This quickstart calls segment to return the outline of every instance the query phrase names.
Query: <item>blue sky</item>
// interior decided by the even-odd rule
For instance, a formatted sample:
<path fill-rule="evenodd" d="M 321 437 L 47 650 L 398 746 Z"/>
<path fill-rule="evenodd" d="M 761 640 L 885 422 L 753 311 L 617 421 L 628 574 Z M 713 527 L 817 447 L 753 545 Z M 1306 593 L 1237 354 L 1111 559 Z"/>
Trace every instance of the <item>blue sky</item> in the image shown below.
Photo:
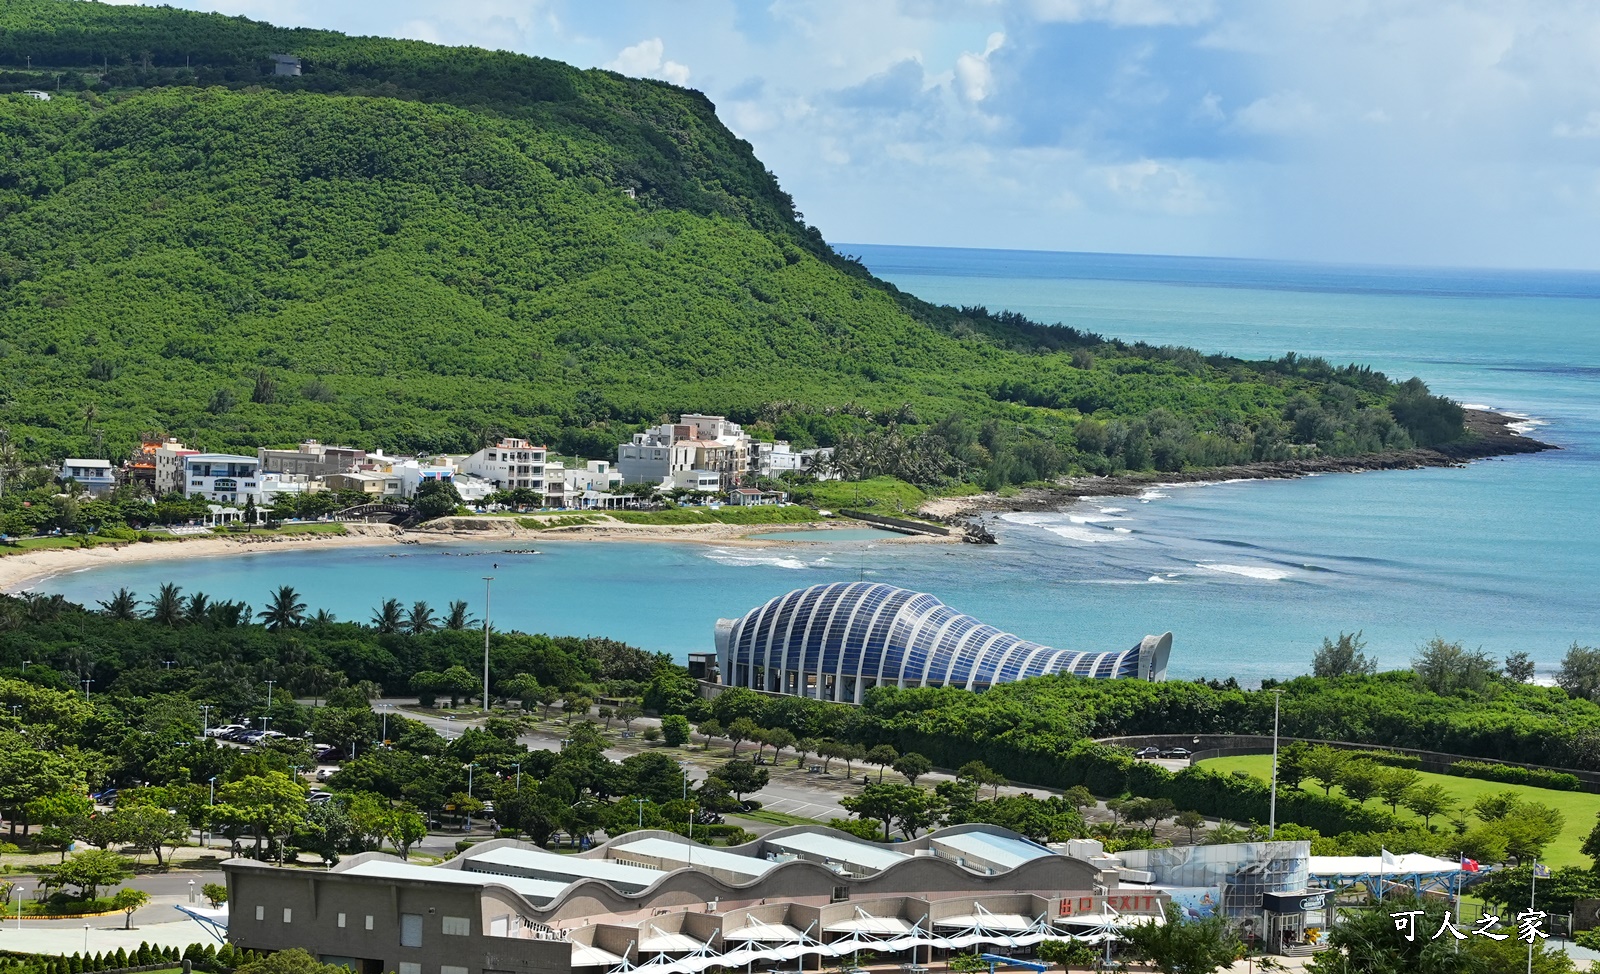
<path fill-rule="evenodd" d="M 752 143 L 805 213 L 833 241 L 1287 258 L 1374 263 L 1600 268 L 1600 25 L 1600 7 L 1588 0 L 829 0 L 175 0 L 176 5 L 304 26 L 500 48 L 671 81 L 707 92 L 728 126 Z"/>

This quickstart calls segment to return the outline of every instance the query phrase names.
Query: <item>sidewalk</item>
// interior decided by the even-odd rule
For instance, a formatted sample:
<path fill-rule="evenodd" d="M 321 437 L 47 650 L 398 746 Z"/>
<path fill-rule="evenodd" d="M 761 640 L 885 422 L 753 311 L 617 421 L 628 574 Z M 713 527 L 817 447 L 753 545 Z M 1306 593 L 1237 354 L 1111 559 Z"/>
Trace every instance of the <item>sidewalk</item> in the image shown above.
<path fill-rule="evenodd" d="M 78 920 L 39 921 L 24 919 L 20 933 L 14 919 L 8 920 L 0 931 L 0 951 L 48 954 L 95 953 L 122 949 L 135 951 L 142 942 L 155 946 L 174 946 L 181 950 L 191 944 L 216 943 L 208 931 L 199 924 L 167 906 L 166 911 L 176 919 L 162 922 L 135 924 L 132 930 L 122 930 L 124 915 Z"/>

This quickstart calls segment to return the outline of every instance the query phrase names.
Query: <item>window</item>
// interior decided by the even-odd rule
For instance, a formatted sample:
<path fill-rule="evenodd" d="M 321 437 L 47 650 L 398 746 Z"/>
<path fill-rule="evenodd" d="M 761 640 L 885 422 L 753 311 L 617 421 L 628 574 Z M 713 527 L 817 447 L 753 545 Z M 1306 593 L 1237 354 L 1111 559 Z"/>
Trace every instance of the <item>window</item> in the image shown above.
<path fill-rule="evenodd" d="M 849 886 L 834 886 L 831 899 L 834 903 L 846 901 L 850 898 Z"/>
<path fill-rule="evenodd" d="M 282 919 L 285 924 L 292 923 L 292 910 L 289 908 L 284 908 Z"/>
<path fill-rule="evenodd" d="M 255 909 L 255 919 L 258 921 L 264 921 L 265 906 L 259 905 Z"/>
<path fill-rule="evenodd" d="M 413 962 L 401 962 L 398 966 L 398 974 L 421 974 L 421 964 Z"/>
<path fill-rule="evenodd" d="M 423 917 L 418 914 L 401 914 L 401 927 L 400 942 L 402 947 L 422 947 Z"/>
<path fill-rule="evenodd" d="M 365 915 L 365 930 L 370 931 L 374 930 L 374 919 L 373 915 Z"/>
<path fill-rule="evenodd" d="M 468 974 L 468 968 L 463 966 L 442 965 L 440 969 L 440 974 Z"/>
<path fill-rule="evenodd" d="M 346 914 L 342 912 L 337 914 L 337 927 L 341 929 L 346 928 Z"/>
<path fill-rule="evenodd" d="M 443 935 L 464 936 L 469 936 L 471 932 L 469 919 L 464 917 L 443 916 L 442 921 L 442 931 Z"/>

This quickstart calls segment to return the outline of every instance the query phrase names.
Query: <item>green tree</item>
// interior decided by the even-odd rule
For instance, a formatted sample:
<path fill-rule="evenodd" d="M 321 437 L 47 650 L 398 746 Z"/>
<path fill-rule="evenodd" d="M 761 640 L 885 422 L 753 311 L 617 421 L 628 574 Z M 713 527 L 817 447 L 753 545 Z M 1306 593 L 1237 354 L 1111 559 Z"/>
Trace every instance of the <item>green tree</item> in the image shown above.
<path fill-rule="evenodd" d="M 893 765 L 899 756 L 897 749 L 888 744 L 879 744 L 868 750 L 864 758 L 865 763 L 872 764 L 880 767 L 878 781 L 882 783 L 885 771 L 889 766 Z"/>
<path fill-rule="evenodd" d="M 405 623 L 404 610 L 398 599 L 386 599 L 375 609 L 371 622 L 372 627 L 380 634 L 395 633 L 401 631 Z"/>
<path fill-rule="evenodd" d="M 1421 774 L 1415 770 L 1397 767 L 1381 767 L 1376 784 L 1376 792 L 1385 804 L 1389 805 L 1392 813 L 1397 813 L 1400 805 L 1406 802 L 1408 795 L 1419 786 L 1422 780 Z"/>
<path fill-rule="evenodd" d="M 1195 835 L 1198 830 L 1204 828 L 1206 821 L 1205 817 L 1200 813 L 1192 810 L 1186 810 L 1179 813 L 1174 820 L 1175 825 L 1186 830 L 1189 838 L 1189 844 L 1195 844 Z"/>
<path fill-rule="evenodd" d="M 98 603 L 105 614 L 110 617 L 122 621 L 130 621 L 137 618 L 137 608 L 138 602 L 136 596 L 128 588 L 121 588 L 109 599 Z"/>
<path fill-rule="evenodd" d="M 1431 818 L 1437 815 L 1446 814 L 1456 806 L 1456 801 L 1442 784 L 1433 783 L 1415 787 L 1406 794 L 1402 801 L 1407 808 L 1424 819 L 1426 826 L 1431 828 Z"/>
<path fill-rule="evenodd" d="M 740 717 L 727 726 L 723 736 L 730 740 L 733 754 L 737 754 L 739 745 L 742 741 L 756 739 L 762 729 L 749 717 Z"/>
<path fill-rule="evenodd" d="M 164 583 L 149 601 L 150 611 L 148 616 L 153 622 L 171 627 L 179 626 L 184 620 L 184 605 L 180 588 L 174 583 Z"/>
<path fill-rule="evenodd" d="M 1459 642 L 1451 643 L 1436 636 L 1418 650 L 1418 654 L 1412 661 L 1412 669 L 1423 686 L 1439 695 L 1453 695 L 1465 692 L 1481 692 L 1499 673 L 1500 667 L 1492 657 L 1480 650 L 1468 652 Z"/>
<path fill-rule="evenodd" d="M 1165 922 L 1161 924 L 1139 924 L 1123 928 L 1120 933 L 1129 950 L 1135 957 L 1149 962 L 1164 974 L 1210 974 L 1230 965 L 1244 955 L 1244 946 L 1222 916 L 1186 921 L 1177 905 L 1168 904 L 1165 909 Z"/>
<path fill-rule="evenodd" d="M 1363 804 L 1377 794 L 1387 768 L 1367 759 L 1356 759 L 1345 762 L 1338 775 L 1337 782 L 1348 797 Z"/>
<path fill-rule="evenodd" d="M 349 969 L 340 965 L 319 963 L 311 953 L 299 948 L 292 948 L 278 951 L 243 964 L 235 968 L 235 974 L 338 974 Z"/>
<path fill-rule="evenodd" d="M 909 752 L 896 758 L 892 765 L 893 769 L 906 778 L 908 783 L 914 785 L 918 779 L 933 770 L 932 762 L 924 756 L 915 752 Z"/>
<path fill-rule="evenodd" d="M 304 623 L 306 605 L 291 586 L 284 585 L 275 589 L 269 600 L 268 607 L 260 612 L 259 616 L 269 631 L 297 628 Z"/>
<path fill-rule="evenodd" d="M 120 910 L 125 913 L 125 930 L 131 929 L 131 919 L 134 912 L 141 908 L 149 902 L 150 896 L 147 892 L 130 888 L 119 889 L 112 900 L 111 909 Z"/>
<path fill-rule="evenodd" d="M 716 775 L 739 800 L 743 802 L 745 794 L 759 791 L 767 785 L 769 778 L 768 770 L 747 761 L 734 759 L 725 762 Z"/>
<path fill-rule="evenodd" d="M 883 840 L 888 841 L 891 826 L 898 828 L 907 840 L 914 838 L 920 831 L 936 823 L 942 809 L 933 794 L 912 785 L 889 783 L 870 783 L 858 794 L 840 799 L 840 805 L 863 819 L 877 819 L 883 823 Z"/>
<path fill-rule="evenodd" d="M 670 747 L 679 747 L 687 743 L 690 737 L 690 725 L 687 717 L 680 714 L 670 714 L 662 718 L 661 727 L 665 744 Z"/>
<path fill-rule="evenodd" d="M 480 678 L 459 664 L 447 668 L 441 675 L 439 689 L 449 696 L 451 709 L 456 709 L 459 699 L 469 697 L 480 688 Z"/>
<path fill-rule="evenodd" d="M 1006 777 L 995 771 L 981 761 L 972 761 L 963 765 L 957 772 L 957 778 L 970 781 L 979 786 L 992 786 L 997 796 L 999 787 L 1007 782 Z"/>
<path fill-rule="evenodd" d="M 1600 702 L 1600 648 L 1584 646 L 1574 642 L 1565 655 L 1556 677 L 1556 684 L 1573 698 Z"/>
<path fill-rule="evenodd" d="M 1377 671 L 1377 660 L 1368 658 L 1362 651 L 1366 644 L 1362 637 L 1362 631 L 1352 633 L 1340 632 L 1337 641 L 1324 638 L 1320 649 L 1313 656 L 1313 675 L 1320 678 L 1334 678 L 1353 675 L 1360 676 L 1371 675 Z"/>
<path fill-rule="evenodd" d="M 462 504 L 461 497 L 451 481 L 429 479 L 421 482 L 418 486 L 412 504 L 419 516 L 425 521 L 452 515 Z"/>
<path fill-rule="evenodd" d="M 65 886 L 78 887 L 81 899 L 90 900 L 96 899 L 100 888 L 117 885 L 133 874 L 131 860 L 108 850 L 91 850 L 74 856 L 59 864 L 43 870 L 48 884 L 58 887 Z"/>
<path fill-rule="evenodd" d="M 1536 673 L 1536 666 L 1530 655 L 1526 652 L 1519 651 L 1508 655 L 1504 662 L 1504 674 L 1507 680 L 1517 683 L 1529 683 L 1534 680 Z"/>
<path fill-rule="evenodd" d="M 217 791 L 217 803 L 213 813 L 219 820 L 236 822 L 249 830 L 255 841 L 255 858 L 261 859 L 264 843 L 284 839 L 303 823 L 306 811 L 306 789 L 303 783 L 281 772 L 270 772 L 264 775 L 251 775 L 221 785 Z"/>
<path fill-rule="evenodd" d="M 1350 758 L 1346 752 L 1324 745 L 1317 745 L 1304 754 L 1300 761 L 1305 777 L 1323 787 L 1325 795 L 1329 794 L 1332 786 L 1339 783 L 1339 776 Z"/>
<path fill-rule="evenodd" d="M 404 621 L 404 631 L 409 635 L 417 635 L 432 631 L 438 628 L 434 611 L 425 601 L 415 601 L 412 606 Z"/>
<path fill-rule="evenodd" d="M 1077 939 L 1061 940 L 1048 939 L 1040 942 L 1035 949 L 1039 959 L 1048 963 L 1057 964 L 1065 969 L 1074 966 L 1086 967 L 1095 962 L 1096 952 L 1092 946 Z"/>
<path fill-rule="evenodd" d="M 111 815 L 112 822 L 125 840 L 139 847 L 152 849 L 158 866 L 165 866 L 164 846 L 179 844 L 189 836 L 190 824 L 183 816 L 167 809 L 149 805 L 118 802 L 118 807 Z"/>
<path fill-rule="evenodd" d="M 217 883 L 204 883 L 201 889 L 202 894 L 214 909 L 219 907 L 228 901 L 228 889 L 225 884 Z"/>

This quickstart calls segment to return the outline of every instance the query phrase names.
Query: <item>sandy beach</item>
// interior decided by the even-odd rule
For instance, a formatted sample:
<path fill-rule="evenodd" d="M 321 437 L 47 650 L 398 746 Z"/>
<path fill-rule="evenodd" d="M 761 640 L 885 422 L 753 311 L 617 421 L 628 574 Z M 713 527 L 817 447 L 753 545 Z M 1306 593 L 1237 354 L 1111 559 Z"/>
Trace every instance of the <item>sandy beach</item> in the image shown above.
<path fill-rule="evenodd" d="M 818 544 L 835 530 L 869 527 L 856 521 L 825 521 L 785 524 L 735 525 L 724 524 L 638 525 L 613 521 L 541 530 L 524 528 L 511 518 L 485 517 L 447 517 L 406 532 L 386 524 L 347 523 L 345 534 L 305 534 L 225 536 L 203 536 L 153 542 L 33 551 L 0 557 L 0 592 L 13 593 L 26 590 L 44 580 L 58 575 L 107 566 L 294 551 L 419 543 L 437 545 L 491 541 L 530 542 L 614 541 L 729 544 L 753 547 L 808 543 L 748 537 L 765 533 L 816 532 Z M 897 535 L 883 538 L 880 543 L 953 543 L 958 539 L 917 535 Z"/>

